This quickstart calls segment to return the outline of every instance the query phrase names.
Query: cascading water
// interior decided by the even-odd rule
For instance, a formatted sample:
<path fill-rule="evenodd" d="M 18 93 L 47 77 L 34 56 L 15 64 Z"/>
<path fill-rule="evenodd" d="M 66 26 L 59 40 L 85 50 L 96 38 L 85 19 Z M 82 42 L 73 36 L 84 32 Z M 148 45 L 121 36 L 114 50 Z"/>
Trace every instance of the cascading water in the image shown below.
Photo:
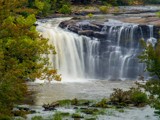
<path fill-rule="evenodd" d="M 38 22 L 38 26 L 37 29 L 45 38 L 49 38 L 49 44 L 53 44 L 54 45 L 57 52 L 57 54 L 55 55 L 50 55 L 49 58 L 53 68 L 58 69 L 59 73 L 63 75 L 61 76 L 64 78 L 79 79 L 90 78 L 92 77 L 93 78 L 97 77 L 94 75 L 96 72 L 96 67 L 98 67 L 98 58 L 96 61 L 95 56 L 98 53 L 99 41 L 96 39 L 91 40 L 90 38 L 84 36 L 80 36 L 76 34 L 62 29 L 58 27 L 58 25 L 63 19 L 54 19 L 43 23 L 42 22 Z M 86 51 L 85 53 L 83 52 Z M 58 24 L 57 22 L 58 20 Z"/>
<path fill-rule="evenodd" d="M 62 21 L 67 19 L 60 19 L 56 18 L 58 19 L 47 20 L 44 22 L 38 22 L 38 26 L 37 29 L 44 37 L 49 38 L 49 43 L 54 45 L 56 49 L 57 53 L 56 55 L 50 55 L 49 57 L 53 67 L 58 69 L 63 78 L 69 78 L 74 80 L 79 79 L 112 79 L 116 80 L 118 79 L 125 80 L 125 79 L 129 80 L 136 79 L 140 75 L 145 75 L 144 71 L 145 65 L 139 62 L 137 56 L 142 50 L 138 41 L 142 38 L 146 39 L 153 37 L 153 31 L 152 26 L 148 26 L 149 30 L 150 30 L 149 34 L 150 36 L 145 38 L 142 28 L 138 25 L 134 24 L 126 24 L 116 21 L 110 21 L 105 23 L 103 28 L 101 32 L 106 34 L 106 38 L 102 40 L 100 39 L 87 37 L 73 33 L 67 30 L 64 30 L 58 27 L 58 24 Z"/>

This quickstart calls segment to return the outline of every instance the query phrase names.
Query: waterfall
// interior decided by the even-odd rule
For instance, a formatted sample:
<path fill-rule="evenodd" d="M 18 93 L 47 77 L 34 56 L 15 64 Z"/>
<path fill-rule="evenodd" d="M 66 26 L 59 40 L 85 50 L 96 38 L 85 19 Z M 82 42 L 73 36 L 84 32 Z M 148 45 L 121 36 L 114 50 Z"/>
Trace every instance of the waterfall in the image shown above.
<path fill-rule="evenodd" d="M 92 38 L 81 35 L 71 32 L 66 29 L 62 29 L 57 26 L 62 21 L 67 19 L 55 19 L 40 21 L 38 23 L 37 29 L 45 38 L 49 38 L 49 44 L 53 44 L 55 46 L 57 53 L 56 55 L 49 55 L 49 59 L 52 64 L 52 68 L 58 69 L 59 73 L 62 74 L 62 78 L 67 78 L 75 80 L 80 79 L 103 79 L 118 80 L 116 79 L 125 80 L 135 80 L 140 75 L 146 75 L 144 72 L 145 65 L 143 63 L 139 63 L 137 56 L 142 50 L 139 40 L 142 38 L 146 39 L 153 38 L 153 26 L 148 26 L 150 36 L 146 37 L 142 29 L 139 25 L 135 24 L 126 24 L 116 21 L 111 20 L 105 23 L 103 28 L 102 28 L 101 32 L 106 33 L 106 38 L 102 40 L 97 38 Z"/>
<path fill-rule="evenodd" d="M 92 39 L 88 37 L 82 36 L 80 36 L 74 33 L 62 29 L 58 27 L 59 22 L 60 24 L 61 19 L 53 19 L 43 23 L 42 22 L 38 22 L 38 26 L 37 29 L 45 38 L 49 38 L 49 44 L 53 44 L 54 45 L 57 52 L 57 54 L 55 55 L 49 55 L 49 59 L 52 64 L 52 66 L 54 69 L 58 69 L 59 73 L 63 75 L 62 76 L 63 78 L 74 79 L 86 79 L 84 78 L 94 79 L 95 77 L 96 69 L 99 65 L 98 53 L 99 47 L 99 43 L 100 43 L 96 38 Z M 58 20 L 58 24 L 57 22 Z"/>

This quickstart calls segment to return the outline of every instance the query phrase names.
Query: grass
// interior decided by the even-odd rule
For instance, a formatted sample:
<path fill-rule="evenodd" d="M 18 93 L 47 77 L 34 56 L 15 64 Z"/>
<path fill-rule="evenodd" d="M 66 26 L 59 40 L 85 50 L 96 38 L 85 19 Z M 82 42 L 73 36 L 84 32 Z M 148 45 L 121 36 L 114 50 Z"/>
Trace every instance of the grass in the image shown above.
<path fill-rule="evenodd" d="M 111 101 L 105 98 L 104 98 L 101 100 L 96 102 L 96 101 L 81 99 L 75 99 L 77 98 L 70 100 L 68 99 L 56 101 L 59 102 L 60 106 L 64 108 L 65 109 L 67 105 L 71 106 L 68 108 L 71 109 L 76 112 L 72 113 L 74 112 L 64 112 L 56 111 L 50 119 L 50 120 L 54 120 L 71 119 L 81 119 L 81 118 L 85 120 L 94 120 L 98 119 L 98 116 L 101 115 L 112 116 L 116 116 L 117 111 L 118 112 L 123 113 L 125 112 L 123 108 L 119 108 L 118 109 L 117 104 L 112 103 Z M 140 92 L 138 92 L 138 93 L 134 91 L 132 94 L 133 94 L 134 101 L 135 100 L 139 102 L 142 101 L 144 102 L 144 98 L 142 97 L 145 95 Z M 42 120 L 44 119 L 40 116 L 36 116 L 31 119 L 33 120 Z M 119 97 L 119 94 L 115 94 L 118 95 Z M 118 96 L 113 96 L 116 97 Z M 123 92 L 122 90 L 121 92 Z M 121 105 L 120 103 L 119 105 Z"/>
<path fill-rule="evenodd" d="M 93 105 L 94 107 L 107 108 L 108 108 L 107 101 L 107 99 L 103 98 L 101 101 Z"/>
<path fill-rule="evenodd" d="M 62 116 L 60 112 L 56 112 L 53 116 L 53 120 L 62 120 Z"/>
<path fill-rule="evenodd" d="M 85 118 L 80 114 L 82 113 L 73 113 L 72 116 L 72 118 Z"/>
<path fill-rule="evenodd" d="M 36 116 L 32 117 L 32 119 L 30 120 L 44 120 L 42 116 Z"/>
<path fill-rule="evenodd" d="M 67 99 L 63 100 L 56 101 L 59 102 L 60 106 L 70 106 L 71 104 L 71 100 Z"/>

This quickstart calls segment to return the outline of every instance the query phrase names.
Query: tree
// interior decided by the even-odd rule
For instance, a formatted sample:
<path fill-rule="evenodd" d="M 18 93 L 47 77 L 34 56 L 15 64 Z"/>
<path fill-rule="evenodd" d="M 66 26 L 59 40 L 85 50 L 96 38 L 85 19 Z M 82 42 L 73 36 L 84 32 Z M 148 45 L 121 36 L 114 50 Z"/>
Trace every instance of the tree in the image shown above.
<path fill-rule="evenodd" d="M 0 97 L 0 119 L 4 119 L 5 114 L 6 115 L 11 115 L 11 111 L 13 107 L 14 104 L 18 103 L 23 99 L 27 92 L 27 86 L 25 83 L 25 79 L 30 79 L 34 80 L 36 78 L 52 78 L 60 80 L 61 79 L 59 75 L 57 75 L 57 71 L 52 68 L 48 68 L 49 63 L 47 58 L 42 56 L 52 53 L 55 54 L 55 50 L 53 46 L 48 44 L 48 40 L 39 35 L 39 34 L 36 30 L 36 26 L 34 25 L 36 21 L 35 15 L 31 15 L 23 16 L 20 14 L 22 11 L 17 12 L 17 9 L 26 7 L 26 5 L 22 3 L 27 2 L 24 0 L 20 1 L 18 0 L 14 0 L 17 3 L 13 4 L 12 5 L 12 0 L 6 0 L 0 2 L 0 9 L 2 10 L 0 14 L 0 22 L 1 20 L 0 27 Z M 7 10 L 7 14 L 3 14 L 6 12 Z M 2 9 L 5 8 L 5 10 Z M 7 6 L 12 6 L 10 7 Z"/>
<path fill-rule="evenodd" d="M 140 60 L 146 64 L 146 70 L 151 73 L 149 74 L 152 76 L 157 76 L 159 80 L 160 78 L 160 41 L 157 42 L 155 46 L 154 46 L 150 43 L 147 44 L 146 42 L 142 41 L 142 44 L 144 48 L 144 50 L 140 56 L 139 57 Z"/>

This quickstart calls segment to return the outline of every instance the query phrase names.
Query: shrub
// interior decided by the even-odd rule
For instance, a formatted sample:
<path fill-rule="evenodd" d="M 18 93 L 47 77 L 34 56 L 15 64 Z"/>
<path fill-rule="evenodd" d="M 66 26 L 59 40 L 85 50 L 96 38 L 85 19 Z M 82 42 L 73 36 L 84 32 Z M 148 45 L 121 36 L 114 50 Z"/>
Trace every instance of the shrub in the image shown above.
<path fill-rule="evenodd" d="M 33 116 L 31 120 L 43 120 L 43 117 L 41 116 L 34 116 L 34 118 Z"/>
<path fill-rule="evenodd" d="M 53 116 L 53 120 L 62 120 L 62 116 L 60 112 L 56 112 Z"/>
<path fill-rule="evenodd" d="M 138 90 L 136 90 L 132 93 L 131 98 L 131 100 L 135 105 L 146 104 L 148 100 L 147 97 L 148 96 L 144 93 Z"/>
<path fill-rule="evenodd" d="M 60 8 L 59 12 L 63 14 L 71 14 L 71 8 L 67 5 L 63 5 L 62 8 Z"/>
<path fill-rule="evenodd" d="M 94 17 L 93 16 L 92 12 L 91 14 L 90 12 L 87 16 L 90 18 Z"/>
<path fill-rule="evenodd" d="M 160 12 L 157 12 L 156 15 L 158 17 L 160 17 Z"/>
<path fill-rule="evenodd" d="M 72 118 L 84 118 L 81 114 L 77 113 L 73 113 L 72 116 Z"/>
<path fill-rule="evenodd" d="M 114 12 L 116 13 L 120 12 L 120 11 L 119 7 L 114 7 Z"/>
<path fill-rule="evenodd" d="M 127 104 L 131 103 L 130 95 L 130 91 L 124 91 L 121 89 L 114 89 L 114 91 L 111 95 L 110 98 L 111 102 L 120 104 L 124 103 Z"/>
<path fill-rule="evenodd" d="M 99 7 L 99 10 L 103 13 L 105 14 L 109 12 L 110 6 L 109 5 L 107 6 L 103 6 Z"/>
<path fill-rule="evenodd" d="M 0 115 L 0 120 L 12 120 L 10 116 L 6 115 Z"/>
<path fill-rule="evenodd" d="M 144 105 L 148 102 L 148 99 L 146 93 L 142 92 L 140 89 L 134 88 L 129 88 L 131 89 L 127 91 L 123 91 L 122 89 L 114 89 L 114 91 L 111 95 L 110 98 L 111 102 L 113 102 L 115 104 L 123 105 L 134 104 L 135 106 Z"/>
<path fill-rule="evenodd" d="M 107 101 L 104 97 L 101 101 L 96 104 L 95 103 L 95 107 L 107 108 L 108 107 L 107 102 Z"/>

